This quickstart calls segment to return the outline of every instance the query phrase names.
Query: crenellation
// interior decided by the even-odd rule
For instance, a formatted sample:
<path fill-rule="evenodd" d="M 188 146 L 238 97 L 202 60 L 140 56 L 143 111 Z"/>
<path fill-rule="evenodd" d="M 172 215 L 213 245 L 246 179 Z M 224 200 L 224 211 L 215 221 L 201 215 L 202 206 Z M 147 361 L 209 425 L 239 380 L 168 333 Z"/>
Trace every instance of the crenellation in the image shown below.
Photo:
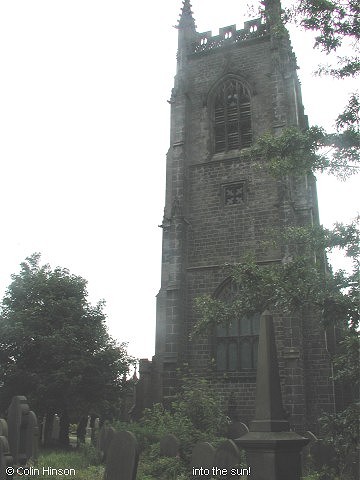
<path fill-rule="evenodd" d="M 268 34 L 269 32 L 266 24 L 262 23 L 262 18 L 252 20 L 244 22 L 244 28 L 236 31 L 236 25 L 232 25 L 220 28 L 218 35 L 213 36 L 211 31 L 200 33 L 198 32 L 196 41 L 191 44 L 191 52 L 195 54 L 206 52 L 215 49 L 232 45 L 236 45 L 243 42 L 260 38 Z"/>

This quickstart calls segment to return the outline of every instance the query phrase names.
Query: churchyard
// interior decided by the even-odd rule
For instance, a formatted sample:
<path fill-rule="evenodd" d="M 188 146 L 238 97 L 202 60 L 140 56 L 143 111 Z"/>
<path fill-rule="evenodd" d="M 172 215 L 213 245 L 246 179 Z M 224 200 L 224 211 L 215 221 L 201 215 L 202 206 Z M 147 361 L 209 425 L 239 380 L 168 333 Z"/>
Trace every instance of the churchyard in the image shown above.
<path fill-rule="evenodd" d="M 348 458 L 347 468 L 339 471 L 339 460 L 333 447 L 310 432 L 302 436 L 291 431 L 283 413 L 272 318 L 269 313 L 265 312 L 261 318 L 257 386 L 256 411 L 254 421 L 248 426 L 241 422 L 235 422 L 229 425 L 219 420 L 218 404 L 212 402 L 209 385 L 199 382 L 193 393 L 199 396 L 197 402 L 188 394 L 173 404 L 173 412 L 166 411 L 159 405 L 147 411 L 140 422 L 104 424 L 100 427 L 100 419 L 88 420 L 84 438 L 80 433 L 78 445 L 72 445 L 67 452 L 57 449 L 59 437 L 59 417 L 54 415 L 50 428 L 39 424 L 39 420 L 28 404 L 25 396 L 14 396 L 7 411 L 7 419 L 0 419 L 0 480 L 8 480 L 19 477 L 23 478 L 89 480 L 196 480 L 207 479 L 310 480 L 357 479 L 356 458 Z M 45 430 L 50 430 L 51 446 L 39 453 L 45 439 Z M 190 419 L 192 410 L 200 423 L 195 428 Z"/>

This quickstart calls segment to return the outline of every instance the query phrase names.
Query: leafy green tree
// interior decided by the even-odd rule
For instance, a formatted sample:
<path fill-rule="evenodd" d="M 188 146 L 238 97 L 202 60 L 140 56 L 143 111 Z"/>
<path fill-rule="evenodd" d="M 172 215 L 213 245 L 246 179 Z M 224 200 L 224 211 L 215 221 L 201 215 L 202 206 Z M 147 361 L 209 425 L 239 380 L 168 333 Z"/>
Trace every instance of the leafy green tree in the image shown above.
<path fill-rule="evenodd" d="M 33 409 L 41 416 L 57 413 L 61 418 L 61 441 L 67 442 L 69 421 L 75 422 L 79 416 L 93 412 L 109 416 L 117 411 L 124 388 L 124 378 L 132 361 L 126 351 L 126 345 L 116 343 L 107 332 L 102 301 L 92 307 L 87 300 L 86 282 L 83 278 L 70 274 L 68 270 L 60 268 L 51 269 L 49 265 L 40 266 L 40 254 L 33 254 L 22 263 L 20 273 L 12 276 L 12 281 L 1 304 L 0 325 L 0 351 L 1 358 L 0 379 L 3 384 L 2 390 L 1 407 L 4 411 L 13 395 L 26 395 Z"/>
<path fill-rule="evenodd" d="M 319 72 L 328 73 L 336 77 L 341 78 L 357 75 L 360 69 L 359 45 L 360 35 L 360 8 L 358 0 L 345 0 L 341 1 L 333 0 L 301 0 L 295 2 L 294 6 L 286 11 L 287 18 L 301 25 L 304 29 L 316 32 L 315 46 L 320 48 L 328 54 L 332 52 L 338 52 L 344 46 L 351 46 L 353 50 L 353 55 L 340 54 L 337 58 L 337 65 L 334 67 L 324 68 L 320 68 Z"/>

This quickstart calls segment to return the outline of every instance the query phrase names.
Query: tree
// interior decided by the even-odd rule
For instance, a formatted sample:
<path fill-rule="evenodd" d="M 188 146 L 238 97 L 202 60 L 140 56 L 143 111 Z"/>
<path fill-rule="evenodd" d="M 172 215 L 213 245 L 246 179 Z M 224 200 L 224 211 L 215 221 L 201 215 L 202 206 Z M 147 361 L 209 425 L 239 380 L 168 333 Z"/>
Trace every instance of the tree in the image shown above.
<path fill-rule="evenodd" d="M 51 269 L 49 265 L 40 266 L 40 254 L 33 254 L 22 263 L 20 273 L 12 276 L 12 281 L 2 302 L 0 320 L 0 352 L 1 358 L 0 379 L 3 383 L 1 406 L 4 411 L 13 395 L 25 395 L 34 409 L 40 416 L 45 415 L 59 414 L 63 428 L 60 434 L 63 443 L 67 443 L 69 421 L 76 421 L 79 416 L 93 412 L 105 415 L 114 414 L 119 407 L 119 402 L 124 390 L 124 378 L 132 361 L 126 351 L 126 345 L 116 343 L 107 332 L 103 310 L 104 303 L 100 302 L 95 306 L 91 306 L 87 300 L 86 282 L 83 278 L 70 274 L 68 270 L 60 268 Z"/>
<path fill-rule="evenodd" d="M 350 56 L 343 54 L 337 57 L 337 65 L 334 67 L 324 68 L 320 68 L 319 72 L 328 73 L 336 77 L 341 78 L 357 75 L 360 70 L 359 43 L 360 37 L 360 8 L 358 0 L 344 0 L 340 2 L 335 0 L 303 0 L 295 2 L 294 6 L 285 12 L 287 18 L 301 25 L 304 29 L 316 32 L 315 46 L 320 48 L 328 54 L 332 52 L 338 52 L 341 47 L 350 45 L 353 49 L 353 54 Z"/>

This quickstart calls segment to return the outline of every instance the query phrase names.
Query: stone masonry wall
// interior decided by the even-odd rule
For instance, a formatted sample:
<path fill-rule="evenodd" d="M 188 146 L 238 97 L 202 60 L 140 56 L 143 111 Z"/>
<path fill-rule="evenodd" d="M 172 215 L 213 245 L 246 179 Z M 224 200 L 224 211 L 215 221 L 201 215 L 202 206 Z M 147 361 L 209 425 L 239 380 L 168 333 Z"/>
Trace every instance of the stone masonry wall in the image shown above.
<path fill-rule="evenodd" d="M 214 364 L 214 338 L 212 334 L 189 341 L 189 335 L 197 319 L 194 304 L 195 298 L 203 294 L 213 294 L 229 275 L 228 265 L 239 263 L 246 253 L 255 252 L 258 263 L 280 262 L 286 253 L 280 248 L 265 248 L 263 243 L 270 235 L 270 230 L 290 225 L 307 225 L 318 221 L 316 187 L 313 178 L 288 178 L 283 181 L 275 180 L 262 167 L 263 160 L 250 161 L 245 151 L 235 150 L 215 154 L 213 147 L 213 93 L 217 85 L 226 78 L 238 78 L 250 93 L 253 140 L 267 132 L 276 133 L 286 126 L 293 125 L 306 126 L 301 99 L 301 93 L 290 43 L 287 43 L 288 53 L 267 35 L 212 50 L 184 56 L 185 46 L 179 43 L 181 61 L 172 94 L 171 143 L 167 159 L 167 179 L 165 212 L 163 222 L 163 265 L 161 289 L 158 296 L 157 344 L 156 359 L 162 382 L 162 396 L 171 395 L 176 385 L 176 369 L 186 362 L 193 371 L 209 378 L 231 412 L 240 420 L 249 422 L 254 414 L 255 381 L 256 371 L 219 373 Z M 284 403 L 290 422 L 299 430 L 314 428 L 316 416 L 322 409 L 331 410 L 333 403 L 329 358 L 319 316 L 314 313 L 289 317 L 275 312 L 274 319 Z M 244 195 L 241 202 L 233 205 L 226 205 L 224 199 L 226 186 L 240 184 Z"/>

